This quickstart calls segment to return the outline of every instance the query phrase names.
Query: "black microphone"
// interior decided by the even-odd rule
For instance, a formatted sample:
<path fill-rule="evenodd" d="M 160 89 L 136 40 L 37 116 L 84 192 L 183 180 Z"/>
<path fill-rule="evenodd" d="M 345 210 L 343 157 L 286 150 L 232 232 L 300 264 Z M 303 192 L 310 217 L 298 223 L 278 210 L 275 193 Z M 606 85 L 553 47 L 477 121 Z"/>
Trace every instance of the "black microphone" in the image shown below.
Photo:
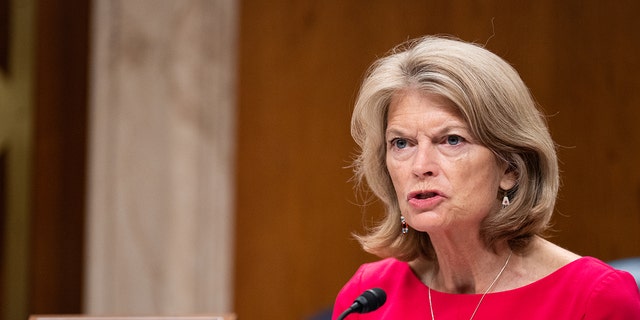
<path fill-rule="evenodd" d="M 337 320 L 342 320 L 348 315 L 352 313 L 367 313 L 376 310 L 384 304 L 386 300 L 386 293 L 382 289 L 378 288 L 374 288 L 364 291 L 360 296 L 355 299 L 354 303 L 337 318 Z"/>

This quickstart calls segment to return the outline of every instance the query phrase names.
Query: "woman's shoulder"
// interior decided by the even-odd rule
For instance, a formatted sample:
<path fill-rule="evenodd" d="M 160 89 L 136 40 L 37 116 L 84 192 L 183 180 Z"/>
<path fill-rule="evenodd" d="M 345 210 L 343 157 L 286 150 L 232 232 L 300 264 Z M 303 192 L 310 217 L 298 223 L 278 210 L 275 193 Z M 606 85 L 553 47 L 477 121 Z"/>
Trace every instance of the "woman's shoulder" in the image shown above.
<path fill-rule="evenodd" d="M 533 251 L 529 253 L 523 262 L 522 267 L 524 271 L 521 280 L 520 286 L 534 283 L 543 284 L 551 284 L 554 288 L 560 282 L 565 282 L 574 286 L 580 286 L 584 288 L 591 286 L 596 286 L 600 284 L 604 281 L 620 281 L 627 282 L 631 277 L 628 273 L 615 269 L 597 258 L 586 256 L 580 256 L 545 240 L 540 240 Z"/>
<path fill-rule="evenodd" d="M 387 292 L 388 294 L 399 290 L 420 290 L 426 288 L 415 274 L 407 262 L 401 261 L 394 258 L 387 258 L 379 261 L 362 264 L 344 286 L 341 293 L 349 292 L 348 297 L 360 292 L 372 288 L 380 288 Z"/>
<path fill-rule="evenodd" d="M 575 280 L 579 280 L 582 285 L 590 287 L 597 293 L 603 293 L 607 294 L 608 291 L 615 292 L 619 294 L 626 294 L 625 289 L 630 294 L 637 296 L 638 290 L 637 284 L 634 277 L 628 272 L 616 269 L 604 262 L 594 257 L 584 256 L 569 264 L 564 268 L 560 270 L 567 278 L 570 274 Z"/>
<path fill-rule="evenodd" d="M 538 275 L 542 275 L 536 280 L 532 284 L 534 288 L 554 288 L 554 290 L 563 291 L 567 290 L 581 292 L 589 296 L 594 295 L 603 296 L 601 295 L 629 296 L 637 298 L 638 294 L 638 289 L 635 280 L 632 275 L 627 272 L 616 269 L 601 260 L 594 257 L 586 256 L 580 256 L 550 243 L 545 243 L 544 248 L 546 249 L 539 251 L 547 257 L 540 258 L 547 267 Z"/>
<path fill-rule="evenodd" d="M 539 281 L 547 277 L 580 260 L 580 256 L 553 243 L 541 238 L 536 238 L 532 243 L 529 248 L 522 256 L 521 268 L 522 272 L 519 285 L 520 286 Z"/>
<path fill-rule="evenodd" d="M 415 296 L 417 291 L 425 291 L 424 287 L 420 281 L 415 275 L 407 262 L 401 261 L 394 258 L 388 258 L 378 261 L 362 264 L 339 292 L 334 305 L 334 311 L 344 310 L 349 307 L 356 297 L 366 290 L 374 288 L 379 288 L 386 292 L 388 304 L 393 304 L 394 300 L 410 299 L 406 301 L 411 301 L 412 297 L 406 297 L 406 295 Z"/>
<path fill-rule="evenodd" d="M 614 268 L 602 261 L 594 257 L 584 256 L 573 261 L 560 268 L 554 273 L 564 277 L 569 276 L 591 280 L 597 282 L 605 278 L 614 278 L 625 277 L 626 272 L 618 270 Z"/>
<path fill-rule="evenodd" d="M 361 264 L 353 278 L 358 277 L 360 282 L 369 282 L 392 281 L 394 280 L 388 278 L 394 278 L 403 277 L 410 274 L 413 275 L 412 271 L 407 262 L 401 261 L 394 258 L 387 258 L 382 260 Z"/>
<path fill-rule="evenodd" d="M 595 273 L 606 273 L 618 271 L 610 265 L 597 258 L 588 256 L 581 256 L 544 239 L 539 239 L 535 248 L 530 257 L 529 262 L 537 261 L 546 268 L 547 273 L 558 271 L 566 267 L 571 268 L 579 269 L 584 272 Z"/>
<path fill-rule="evenodd" d="M 546 279 L 547 284 L 553 283 L 554 289 L 560 295 L 565 296 L 579 293 L 585 301 L 585 313 L 593 316 L 598 319 L 627 319 L 629 315 L 640 316 L 640 295 L 636 282 L 632 275 L 625 271 L 617 270 L 599 259 L 587 256 L 579 258 L 557 271 Z"/>

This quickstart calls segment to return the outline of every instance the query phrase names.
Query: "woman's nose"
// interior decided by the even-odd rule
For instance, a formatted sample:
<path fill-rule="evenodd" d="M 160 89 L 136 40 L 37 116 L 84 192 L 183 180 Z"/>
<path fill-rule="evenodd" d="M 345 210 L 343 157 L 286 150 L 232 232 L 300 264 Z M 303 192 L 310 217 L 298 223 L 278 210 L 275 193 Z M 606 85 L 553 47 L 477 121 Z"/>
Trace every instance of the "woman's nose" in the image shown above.
<path fill-rule="evenodd" d="M 429 145 L 425 146 L 420 146 L 417 151 L 414 157 L 413 162 L 413 173 L 418 177 L 424 177 L 433 176 L 437 174 L 439 169 L 439 165 L 437 159 L 434 147 Z"/>

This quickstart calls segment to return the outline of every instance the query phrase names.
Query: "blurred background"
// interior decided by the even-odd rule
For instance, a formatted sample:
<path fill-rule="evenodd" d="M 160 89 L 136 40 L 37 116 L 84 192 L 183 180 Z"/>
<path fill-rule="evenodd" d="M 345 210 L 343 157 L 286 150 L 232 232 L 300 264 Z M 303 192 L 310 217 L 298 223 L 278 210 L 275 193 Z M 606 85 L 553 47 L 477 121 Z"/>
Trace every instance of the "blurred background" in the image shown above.
<path fill-rule="evenodd" d="M 242 319 L 306 319 L 331 307 L 336 294 L 360 264 L 377 258 L 364 253 L 350 235 L 371 224 L 382 211 L 378 203 L 363 208 L 363 199 L 354 192 L 349 165 L 356 150 L 349 133 L 350 112 L 361 80 L 369 64 L 406 39 L 428 34 L 447 34 L 484 45 L 514 65 L 544 111 L 559 149 L 562 183 L 551 240 L 579 254 L 593 256 L 606 261 L 640 255 L 640 37 L 640 2 L 583 0 L 486 1 L 193 0 L 0 0 L 0 303 L 0 319 L 23 319 L 34 313 L 69 313 L 163 315 L 234 312 Z"/>

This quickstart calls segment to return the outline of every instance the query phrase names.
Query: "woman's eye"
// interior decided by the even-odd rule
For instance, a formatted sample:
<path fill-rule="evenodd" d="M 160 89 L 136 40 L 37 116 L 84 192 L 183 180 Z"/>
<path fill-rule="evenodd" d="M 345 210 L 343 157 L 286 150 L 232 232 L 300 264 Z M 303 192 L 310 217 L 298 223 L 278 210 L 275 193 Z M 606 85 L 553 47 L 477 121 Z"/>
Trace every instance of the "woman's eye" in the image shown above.
<path fill-rule="evenodd" d="M 455 135 L 448 135 L 446 139 L 447 144 L 452 145 L 456 145 L 460 144 L 463 140 L 462 137 Z"/>
<path fill-rule="evenodd" d="M 399 138 L 396 138 L 391 141 L 391 145 L 396 148 L 399 149 L 403 149 L 407 147 L 408 145 L 408 144 L 407 140 Z"/>

